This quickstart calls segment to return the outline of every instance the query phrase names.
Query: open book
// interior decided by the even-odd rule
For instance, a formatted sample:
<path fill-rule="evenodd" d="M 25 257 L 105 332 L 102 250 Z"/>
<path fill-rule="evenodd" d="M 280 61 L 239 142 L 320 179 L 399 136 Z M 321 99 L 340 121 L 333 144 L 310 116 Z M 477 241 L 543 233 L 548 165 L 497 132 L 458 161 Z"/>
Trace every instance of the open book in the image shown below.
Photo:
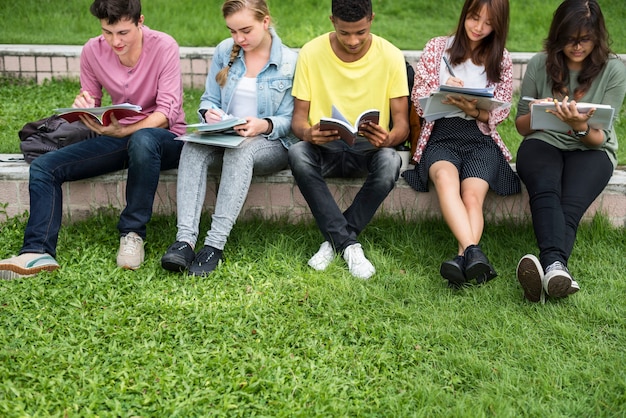
<path fill-rule="evenodd" d="M 105 127 L 111 123 L 111 115 L 115 115 L 115 119 L 119 120 L 130 117 L 141 116 L 145 117 L 147 114 L 141 112 L 141 106 L 134 105 L 127 103 L 122 104 L 90 108 L 60 108 L 54 109 L 54 112 L 64 119 L 71 123 L 72 122 L 79 121 L 81 115 L 91 117 Z"/>
<path fill-rule="evenodd" d="M 438 90 L 433 92 L 430 96 L 418 98 L 424 113 L 423 118 L 430 122 L 461 111 L 456 105 L 441 103 L 449 96 L 461 96 L 469 100 L 477 100 L 476 105 L 478 109 L 489 111 L 511 107 L 510 103 L 501 101 L 494 98 L 492 89 L 479 89 L 455 87 L 442 85 Z"/>
<path fill-rule="evenodd" d="M 221 132 L 232 131 L 232 128 L 235 126 L 247 123 L 246 119 L 240 118 L 230 115 L 225 115 L 220 121 L 199 123 L 193 124 L 189 124 L 185 127 L 189 130 L 201 132 Z"/>
<path fill-rule="evenodd" d="M 573 131 L 571 127 L 556 116 L 547 110 L 555 110 L 555 106 L 554 102 L 545 101 L 531 104 L 531 129 L 536 130 L 551 130 L 559 132 L 568 132 Z M 577 104 L 577 108 L 580 113 L 586 113 L 592 108 L 596 109 L 592 116 L 588 122 L 589 127 L 595 129 L 607 130 L 611 129 L 614 115 L 615 109 L 609 105 L 588 103 L 581 102 Z"/>
<path fill-rule="evenodd" d="M 217 146 L 227 148 L 236 148 L 240 146 L 242 142 L 248 138 L 246 137 L 234 134 L 195 131 L 197 132 L 191 132 L 174 139 L 186 142 L 191 142 L 200 144 Z"/>
<path fill-rule="evenodd" d="M 379 123 L 380 111 L 375 109 L 366 110 L 359 115 L 354 126 L 350 124 L 344 116 L 340 112 L 334 105 L 332 108 L 332 117 L 325 117 L 320 119 L 320 130 L 337 130 L 342 140 L 346 142 L 348 145 L 353 146 L 357 138 L 359 127 L 361 125 L 369 122 L 377 124 Z"/>

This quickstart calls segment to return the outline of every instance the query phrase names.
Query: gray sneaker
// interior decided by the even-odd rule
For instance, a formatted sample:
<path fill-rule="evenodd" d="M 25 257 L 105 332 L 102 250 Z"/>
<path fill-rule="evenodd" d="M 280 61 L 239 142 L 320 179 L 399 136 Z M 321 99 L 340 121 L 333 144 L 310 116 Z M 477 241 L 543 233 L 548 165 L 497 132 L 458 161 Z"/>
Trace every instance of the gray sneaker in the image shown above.
<path fill-rule="evenodd" d="M 144 246 L 144 241 L 139 235 L 134 232 L 131 232 L 120 238 L 120 246 L 117 255 L 117 266 L 126 269 L 135 270 L 139 268 L 143 262 L 145 257 Z"/>
<path fill-rule="evenodd" d="M 356 243 L 347 247 L 344 251 L 343 256 L 348 265 L 349 270 L 352 275 L 358 278 L 366 280 L 370 278 L 376 272 L 374 267 L 364 254 L 360 243 Z"/>
<path fill-rule="evenodd" d="M 546 267 L 544 278 L 543 276 L 543 287 L 547 295 L 557 298 L 562 298 L 568 296 L 573 283 L 573 280 L 566 266 L 558 260 Z"/>

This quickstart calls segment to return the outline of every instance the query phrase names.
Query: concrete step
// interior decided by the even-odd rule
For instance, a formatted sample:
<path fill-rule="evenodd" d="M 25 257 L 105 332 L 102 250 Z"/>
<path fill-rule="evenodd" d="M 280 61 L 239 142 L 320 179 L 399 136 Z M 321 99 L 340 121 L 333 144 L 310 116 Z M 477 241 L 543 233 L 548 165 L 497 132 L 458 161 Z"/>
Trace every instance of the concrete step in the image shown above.
<path fill-rule="evenodd" d="M 255 176 L 240 217 L 259 216 L 266 219 L 282 218 L 292 222 L 312 219 L 312 215 L 289 170 L 265 176 Z M 121 210 L 125 204 L 126 171 L 122 170 L 94 178 L 64 184 L 64 220 L 71 221 L 83 219 L 102 209 Z M 0 201 L 7 205 L 2 209 L 6 217 L 13 217 L 29 210 L 28 176 L 28 164 L 20 160 L 21 154 L 0 154 Z M 441 217 L 438 200 L 435 192 L 423 193 L 415 192 L 401 177 L 377 213 L 391 215 L 406 219 L 425 217 Z M 626 167 L 618 167 L 609 184 L 585 214 L 585 220 L 589 220 L 597 213 L 603 213 L 616 227 L 626 227 Z M 524 188 L 521 194 L 503 197 L 490 192 L 485 203 L 485 217 L 487 221 L 509 219 L 522 222 L 530 221 L 528 196 Z M 161 172 L 160 182 L 154 204 L 155 214 L 176 214 L 176 170 Z M 333 194 L 342 209 L 347 208 L 362 185 L 364 179 L 328 179 Z M 218 178 L 211 176 L 203 209 L 208 212 L 213 212 L 219 182 Z"/>

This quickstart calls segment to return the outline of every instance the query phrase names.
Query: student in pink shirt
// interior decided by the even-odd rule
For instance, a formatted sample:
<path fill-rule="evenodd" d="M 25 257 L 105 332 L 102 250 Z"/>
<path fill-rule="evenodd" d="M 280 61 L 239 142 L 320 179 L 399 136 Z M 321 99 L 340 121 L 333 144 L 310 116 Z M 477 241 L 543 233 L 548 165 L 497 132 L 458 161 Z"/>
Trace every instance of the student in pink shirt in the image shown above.
<path fill-rule="evenodd" d="M 117 266 L 129 269 L 138 269 L 144 260 L 144 244 L 147 222 L 151 219 L 153 202 L 161 170 L 177 168 L 182 142 L 174 140 L 185 131 L 185 118 L 182 106 L 182 82 L 178 45 L 171 36 L 145 27 L 140 0 L 95 0 L 89 10 L 100 22 L 102 33 L 85 44 L 81 54 L 80 91 L 72 106 L 79 108 L 100 106 L 104 88 L 109 94 L 113 104 L 130 103 L 141 106 L 146 118 L 114 119 L 110 125 L 104 127 L 88 117 L 81 120 L 99 136 L 41 155 L 31 164 L 29 184 L 30 200 L 30 215 L 25 232 L 23 245 L 19 255 L 0 262 L 0 277 L 7 278 L 30 276 L 44 270 L 53 271 L 60 267 L 55 259 L 57 242 L 62 216 L 62 186 L 64 182 L 89 178 L 123 169 L 128 169 L 126 192 L 127 203 L 119 218 L 120 247 L 117 256 Z"/>

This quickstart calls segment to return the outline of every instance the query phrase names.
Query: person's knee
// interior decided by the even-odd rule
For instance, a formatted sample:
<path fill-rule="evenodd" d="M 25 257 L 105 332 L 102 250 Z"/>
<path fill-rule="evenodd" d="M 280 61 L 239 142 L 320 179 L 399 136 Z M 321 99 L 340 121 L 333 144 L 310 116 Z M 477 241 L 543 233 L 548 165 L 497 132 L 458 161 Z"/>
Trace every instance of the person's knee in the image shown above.
<path fill-rule="evenodd" d="M 310 144 L 305 142 L 299 142 L 295 144 L 290 146 L 288 152 L 288 163 L 292 171 L 298 171 L 303 169 L 305 163 L 308 159 L 308 155 L 307 151 Z"/>
<path fill-rule="evenodd" d="M 382 148 L 378 151 L 374 170 L 379 177 L 390 181 L 394 183 L 398 179 L 400 170 L 402 163 L 401 157 L 399 155 L 393 148 Z"/>
<path fill-rule="evenodd" d="M 160 155 L 160 140 L 151 129 L 141 129 L 132 134 L 128 142 L 128 152 L 130 160 L 140 161 L 158 159 Z"/>

